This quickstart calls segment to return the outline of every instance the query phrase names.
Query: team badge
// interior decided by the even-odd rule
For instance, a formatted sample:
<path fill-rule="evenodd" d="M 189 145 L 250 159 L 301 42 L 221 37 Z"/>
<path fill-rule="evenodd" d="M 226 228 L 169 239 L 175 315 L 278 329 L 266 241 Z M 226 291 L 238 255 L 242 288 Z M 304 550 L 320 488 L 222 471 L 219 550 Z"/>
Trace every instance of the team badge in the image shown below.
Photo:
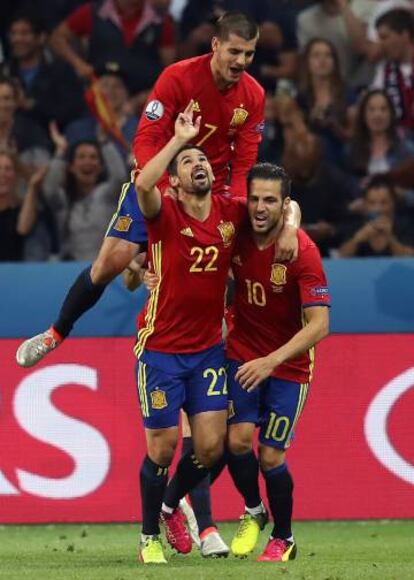
<path fill-rule="evenodd" d="M 202 112 L 201 111 L 200 106 L 198 102 L 199 101 L 194 100 L 193 103 L 193 112 L 198 113 Z"/>
<path fill-rule="evenodd" d="M 153 121 L 157 121 L 163 117 L 164 113 L 164 106 L 160 101 L 156 100 L 151 100 L 147 105 L 145 109 L 145 115 L 147 119 Z"/>
<path fill-rule="evenodd" d="M 151 399 L 151 405 L 153 409 L 160 410 L 168 406 L 166 395 L 165 391 L 158 389 L 157 389 L 150 393 Z"/>
<path fill-rule="evenodd" d="M 220 233 L 224 243 L 225 248 L 226 247 L 230 245 L 235 234 L 235 228 L 233 223 L 231 222 L 221 222 L 217 227 Z"/>
<path fill-rule="evenodd" d="M 133 221 L 131 217 L 127 216 L 119 216 L 114 226 L 114 230 L 121 232 L 128 232 L 130 228 L 132 221 Z"/>
<path fill-rule="evenodd" d="M 228 419 L 230 419 L 234 417 L 235 416 L 234 401 L 232 400 L 228 400 Z"/>
<path fill-rule="evenodd" d="M 272 264 L 271 274 L 270 277 L 270 281 L 277 286 L 281 286 L 286 284 L 287 282 L 286 273 L 287 275 L 287 266 L 286 266 L 282 264 Z"/>
<path fill-rule="evenodd" d="M 243 108 L 242 109 L 242 106 L 239 107 L 234 109 L 232 118 L 230 124 L 231 127 L 238 127 L 244 124 L 248 116 L 248 111 Z"/>

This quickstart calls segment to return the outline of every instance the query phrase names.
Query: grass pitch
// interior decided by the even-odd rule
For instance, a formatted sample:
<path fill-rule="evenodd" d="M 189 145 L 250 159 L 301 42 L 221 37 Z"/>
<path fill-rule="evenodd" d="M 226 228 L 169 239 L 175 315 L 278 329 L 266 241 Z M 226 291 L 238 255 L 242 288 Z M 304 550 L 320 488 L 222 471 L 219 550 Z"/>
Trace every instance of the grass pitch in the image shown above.
<path fill-rule="evenodd" d="M 263 532 L 256 553 L 243 561 L 230 556 L 227 560 L 209 560 L 201 558 L 195 547 L 189 556 L 176 555 L 168 549 L 169 564 L 165 566 L 142 566 L 136 559 L 139 525 L 84 525 L 0 526 L 0 578 L 6 580 L 127 580 L 131 579 L 154 580 L 243 580 L 279 578 L 286 580 L 367 580 L 371 579 L 392 580 L 414 580 L 414 521 L 372 521 L 368 522 L 326 522 L 296 523 L 294 528 L 298 547 L 297 560 L 284 564 L 256 563 L 255 557 L 266 542 L 267 536 Z M 220 529 L 226 541 L 230 542 L 237 524 L 221 524 Z"/>

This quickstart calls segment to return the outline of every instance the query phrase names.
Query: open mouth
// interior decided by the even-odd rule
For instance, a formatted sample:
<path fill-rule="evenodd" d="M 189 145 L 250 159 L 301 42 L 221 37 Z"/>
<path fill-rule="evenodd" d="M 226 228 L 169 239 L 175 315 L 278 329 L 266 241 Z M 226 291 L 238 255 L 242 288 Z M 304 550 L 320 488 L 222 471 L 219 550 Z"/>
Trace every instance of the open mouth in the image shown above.
<path fill-rule="evenodd" d="M 233 76 L 240 76 L 243 71 L 243 69 L 236 67 L 230 67 L 230 71 Z"/>
<path fill-rule="evenodd" d="M 192 172 L 192 180 L 196 182 L 206 181 L 204 180 L 206 180 L 208 176 L 206 170 L 201 168 L 197 169 Z"/>

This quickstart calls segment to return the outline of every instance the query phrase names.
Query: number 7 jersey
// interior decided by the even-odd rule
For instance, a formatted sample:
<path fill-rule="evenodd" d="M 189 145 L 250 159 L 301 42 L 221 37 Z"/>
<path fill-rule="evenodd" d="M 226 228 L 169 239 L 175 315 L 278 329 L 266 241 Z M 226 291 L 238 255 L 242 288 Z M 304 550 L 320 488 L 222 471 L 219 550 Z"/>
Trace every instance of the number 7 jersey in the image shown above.
<path fill-rule="evenodd" d="M 256 161 L 258 149 L 264 124 L 264 90 L 257 81 L 245 71 L 237 84 L 222 92 L 216 86 L 210 67 L 211 53 L 175 63 L 166 68 L 160 76 L 149 97 L 135 136 L 133 150 L 138 167 L 143 167 L 168 141 L 173 136 L 175 119 L 185 109 L 192 98 L 194 102 L 194 112 L 196 117 L 201 115 L 201 128 L 195 143 L 203 148 L 212 166 L 215 177 L 212 193 L 223 193 L 225 185 L 230 184 L 233 195 L 246 197 L 246 174 Z M 165 175 L 163 180 L 159 185 L 161 189 L 169 183 Z M 229 163 L 232 167 L 230 183 Z"/>
<path fill-rule="evenodd" d="M 213 196 L 209 217 L 203 223 L 184 212 L 180 202 L 168 196 L 163 197 L 161 211 L 155 219 L 147 220 L 149 261 L 159 280 L 157 287 L 152 290 L 145 306 L 138 319 L 138 333 L 135 353 L 139 357 L 145 349 L 168 353 L 193 353 L 207 349 L 222 341 L 222 322 L 224 310 L 224 296 L 233 248 L 239 227 L 247 218 L 246 206 L 242 201 L 218 196 Z"/>

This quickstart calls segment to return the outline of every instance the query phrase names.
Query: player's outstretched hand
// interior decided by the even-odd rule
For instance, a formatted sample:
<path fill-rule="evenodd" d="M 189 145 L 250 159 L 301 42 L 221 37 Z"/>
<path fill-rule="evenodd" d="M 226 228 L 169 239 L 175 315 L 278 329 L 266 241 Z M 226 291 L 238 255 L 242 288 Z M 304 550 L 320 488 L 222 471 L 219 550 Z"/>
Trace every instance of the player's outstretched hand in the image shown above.
<path fill-rule="evenodd" d="M 250 392 L 257 388 L 262 381 L 269 377 L 274 369 L 274 367 L 270 362 L 268 357 L 261 357 L 247 362 L 240 366 L 235 376 L 244 390 Z"/>
<path fill-rule="evenodd" d="M 198 116 L 194 121 L 194 112 L 193 110 L 194 104 L 193 100 L 191 100 L 184 111 L 178 115 L 175 124 L 175 136 L 184 142 L 188 142 L 192 140 L 199 133 L 201 120 L 201 116 Z"/>

